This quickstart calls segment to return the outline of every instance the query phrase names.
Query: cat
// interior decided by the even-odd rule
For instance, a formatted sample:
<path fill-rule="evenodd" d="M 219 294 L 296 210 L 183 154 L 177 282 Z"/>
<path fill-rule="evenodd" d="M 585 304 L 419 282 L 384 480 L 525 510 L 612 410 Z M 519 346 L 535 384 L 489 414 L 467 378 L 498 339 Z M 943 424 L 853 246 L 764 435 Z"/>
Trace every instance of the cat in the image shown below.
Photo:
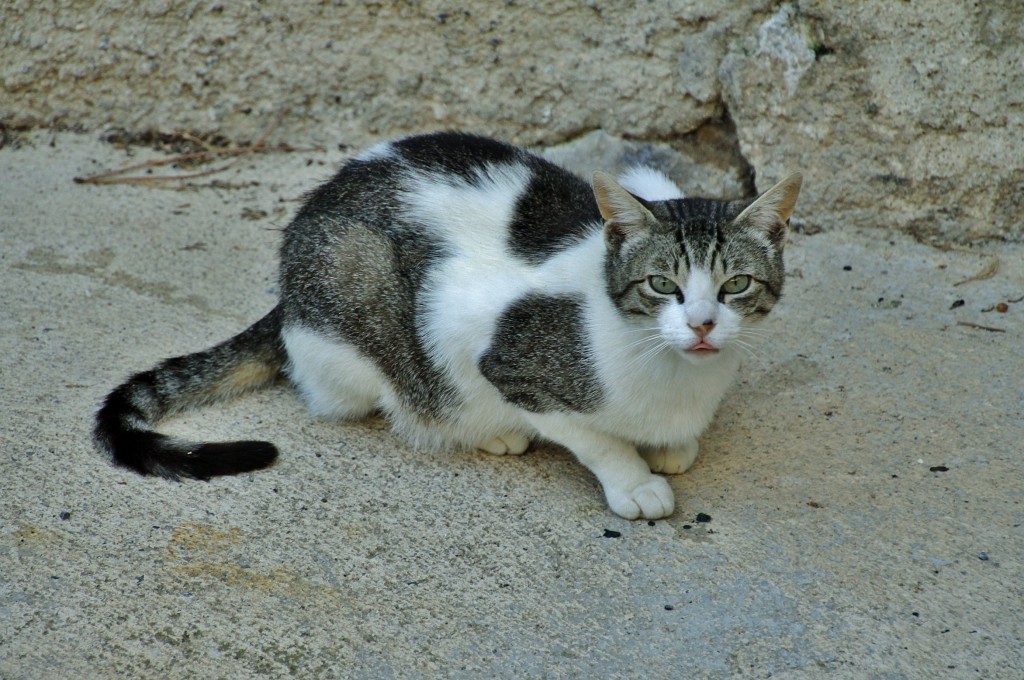
<path fill-rule="evenodd" d="M 698 454 L 698 441 L 735 376 L 752 326 L 769 313 L 783 292 L 783 244 L 802 178 L 793 173 L 754 200 L 687 199 L 667 177 L 650 168 L 636 168 L 618 179 L 596 171 L 591 184 L 532 153 L 493 139 L 446 131 L 383 142 L 352 158 L 329 180 L 311 192 L 284 232 L 281 251 L 279 304 L 248 329 L 214 348 L 167 360 L 111 391 L 96 416 L 94 440 L 118 464 L 144 474 L 203 479 L 268 467 L 278 452 L 269 442 L 197 443 L 154 432 L 155 422 L 174 413 L 268 385 L 287 376 L 316 416 L 354 420 L 379 411 L 416 447 L 477 449 L 496 454 L 521 454 L 537 439 L 563 445 L 598 478 L 611 511 L 625 518 L 662 518 L 674 512 L 673 490 L 662 475 L 685 472 Z"/>

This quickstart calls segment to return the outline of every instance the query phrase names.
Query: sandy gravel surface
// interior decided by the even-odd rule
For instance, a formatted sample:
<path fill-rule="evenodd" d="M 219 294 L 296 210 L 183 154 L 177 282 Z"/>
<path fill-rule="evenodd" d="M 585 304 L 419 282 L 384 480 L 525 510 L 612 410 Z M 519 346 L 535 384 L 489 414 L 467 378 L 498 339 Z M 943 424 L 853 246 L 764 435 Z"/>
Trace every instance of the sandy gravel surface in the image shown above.
<path fill-rule="evenodd" d="M 0 678 L 468 677 L 848 677 L 853 678 L 1024 677 L 1024 247 L 990 242 L 966 252 L 936 248 L 881 229 L 793 235 L 786 253 L 791 275 L 784 300 L 707 435 L 696 467 L 671 481 L 679 499 L 675 516 L 655 523 L 622 521 L 607 509 L 595 481 L 563 451 L 542 447 L 521 458 L 416 453 L 391 435 L 382 420 L 343 424 L 314 420 L 286 386 L 168 421 L 166 431 L 212 439 L 265 438 L 277 442 L 284 456 L 270 471 L 202 484 L 138 478 L 112 466 L 89 446 L 90 419 L 101 397 L 129 373 L 227 338 L 273 306 L 278 235 L 304 190 L 329 174 L 338 153 L 291 153 L 256 157 L 183 190 L 74 184 L 72 178 L 119 165 L 126 153 L 85 136 L 36 132 L 0 157 Z M 996 258 L 999 269 L 992 278 L 954 285 L 985 269 Z M 133 161 L 156 155 L 136 149 Z"/>

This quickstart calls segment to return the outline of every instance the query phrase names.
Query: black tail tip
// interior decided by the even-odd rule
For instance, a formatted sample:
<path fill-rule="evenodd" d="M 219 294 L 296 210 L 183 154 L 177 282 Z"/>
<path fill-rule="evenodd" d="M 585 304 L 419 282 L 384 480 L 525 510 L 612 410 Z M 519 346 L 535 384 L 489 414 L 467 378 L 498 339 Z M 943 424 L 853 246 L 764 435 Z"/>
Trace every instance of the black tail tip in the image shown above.
<path fill-rule="evenodd" d="M 274 463 L 278 455 L 278 450 L 271 442 L 259 441 L 241 441 L 217 443 L 191 443 L 175 439 L 150 431 L 136 431 L 118 432 L 111 436 L 98 429 L 96 440 L 101 449 L 109 452 L 115 464 L 134 470 L 143 475 L 163 476 L 170 479 L 191 478 L 205 480 L 217 476 L 238 474 L 267 468 Z"/>
<path fill-rule="evenodd" d="M 278 455 L 278 450 L 272 443 L 263 441 L 236 441 L 234 442 L 212 443 L 201 444 L 192 450 L 179 454 L 174 461 L 164 461 L 179 475 L 204 480 L 217 476 L 240 474 L 266 468 L 274 463 Z"/>

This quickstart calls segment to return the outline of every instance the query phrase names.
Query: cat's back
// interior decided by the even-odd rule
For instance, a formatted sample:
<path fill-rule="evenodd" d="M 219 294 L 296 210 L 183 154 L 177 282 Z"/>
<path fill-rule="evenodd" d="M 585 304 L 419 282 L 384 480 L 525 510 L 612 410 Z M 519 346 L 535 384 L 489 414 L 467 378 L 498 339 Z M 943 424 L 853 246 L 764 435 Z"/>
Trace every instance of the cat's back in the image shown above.
<path fill-rule="evenodd" d="M 351 158 L 331 179 L 310 193 L 292 224 L 286 230 L 286 252 L 288 240 L 302 243 L 311 234 L 336 235 L 356 224 L 385 233 L 391 239 L 403 242 L 417 237 L 454 248 L 470 245 L 498 248 L 525 263 L 537 265 L 577 239 L 601 220 L 590 186 L 579 177 L 522 148 L 485 137 L 457 132 L 439 132 L 380 143 Z"/>

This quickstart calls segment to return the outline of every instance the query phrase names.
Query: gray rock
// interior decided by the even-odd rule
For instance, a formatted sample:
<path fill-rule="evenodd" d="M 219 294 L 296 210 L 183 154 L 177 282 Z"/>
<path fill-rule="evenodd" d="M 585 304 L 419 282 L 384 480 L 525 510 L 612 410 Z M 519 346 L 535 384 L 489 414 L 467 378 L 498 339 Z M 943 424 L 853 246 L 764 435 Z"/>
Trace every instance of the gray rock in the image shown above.
<path fill-rule="evenodd" d="M 1024 239 L 1024 4 L 1010 0 L 976 3 L 923 0 L 912 3 L 852 3 L 824 0 L 786 3 L 675 2 L 667 0 L 622 5 L 568 2 L 363 3 L 290 4 L 272 0 L 255 8 L 245 3 L 73 3 L 56 15 L 38 3 L 14 0 L 0 7 L 0 78 L 0 125 L 43 125 L 88 130 L 213 132 L 235 141 L 256 140 L 280 112 L 287 111 L 270 141 L 355 148 L 382 137 L 440 128 L 459 128 L 498 136 L 530 146 L 570 142 L 595 129 L 653 150 L 668 147 L 713 167 L 707 182 L 689 168 L 679 171 L 715 193 L 750 184 L 731 168 L 752 166 L 761 189 L 791 170 L 804 170 L 800 218 L 821 228 L 893 227 L 943 239 Z M 716 121 L 733 121 L 738 142 L 723 161 L 719 145 L 702 146 L 699 132 Z"/>
<path fill-rule="evenodd" d="M 806 182 L 801 201 L 804 218 L 826 228 L 887 226 L 950 239 L 1024 238 L 1024 112 L 1024 72 L 1018 67 L 1024 57 L 1024 44 L 1017 35 L 1024 24 L 1024 4 L 991 2 L 987 9 L 935 1 L 873 5 L 821 1 L 800 6 L 783 5 L 772 14 L 756 18 L 744 36 L 732 45 L 719 70 L 724 101 L 736 124 L 742 150 L 756 170 L 761 189 L 796 166 L 803 168 Z"/>
<path fill-rule="evenodd" d="M 739 198 L 751 194 L 751 179 L 749 167 L 741 161 L 737 162 L 727 153 L 721 154 L 723 163 L 713 164 L 684 150 L 678 150 L 665 143 L 628 141 L 597 130 L 570 142 L 545 149 L 541 152 L 545 157 L 587 178 L 597 169 L 616 174 L 634 166 L 645 165 L 660 170 L 670 177 L 689 196 L 710 196 L 726 198 Z M 704 145 L 709 148 L 712 144 L 705 140 Z M 735 135 L 730 141 L 735 142 Z"/>

